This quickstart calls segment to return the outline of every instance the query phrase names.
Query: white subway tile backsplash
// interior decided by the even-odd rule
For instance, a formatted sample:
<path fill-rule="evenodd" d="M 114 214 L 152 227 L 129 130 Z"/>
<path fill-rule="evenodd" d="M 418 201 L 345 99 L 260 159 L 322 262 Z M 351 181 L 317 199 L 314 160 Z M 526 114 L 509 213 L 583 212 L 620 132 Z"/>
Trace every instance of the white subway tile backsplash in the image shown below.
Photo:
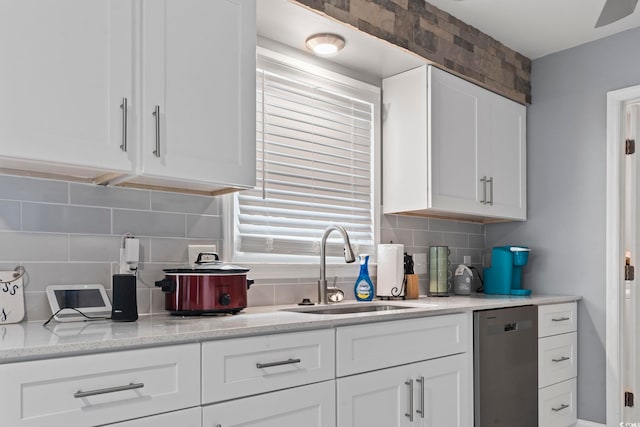
<path fill-rule="evenodd" d="M 427 230 L 429 227 L 429 221 L 427 218 L 404 216 L 397 216 L 397 228 L 403 229 L 420 230 Z"/>
<path fill-rule="evenodd" d="M 111 213 L 110 209 L 65 205 L 24 202 L 22 205 L 22 230 L 27 231 L 50 232 L 56 233 L 111 234 L 111 229 L 110 225 Z"/>
<path fill-rule="evenodd" d="M 89 184 L 84 184 L 70 183 L 70 203 L 80 205 L 96 206 L 117 208 L 150 210 L 150 192 L 146 190 L 101 186 Z"/>
<path fill-rule="evenodd" d="M 68 235 L 64 234 L 33 233 L 21 232 L 0 232 L 0 261 L 4 262 L 13 261 L 68 261 Z"/>
<path fill-rule="evenodd" d="M 0 230 L 11 230 L 18 231 L 21 229 L 20 208 L 20 202 L 16 201 L 6 201 L 2 200 L 4 201 L 0 201 Z"/>
<path fill-rule="evenodd" d="M 443 245 L 452 247 L 461 248 L 469 248 L 469 235 L 464 233 L 443 232 Z"/>
<path fill-rule="evenodd" d="M 275 285 L 263 285 L 253 284 L 247 292 L 248 306 L 254 306 L 275 305 Z"/>
<path fill-rule="evenodd" d="M 222 218 L 219 216 L 187 215 L 187 226 L 186 237 L 193 238 L 201 238 L 222 239 Z"/>
<path fill-rule="evenodd" d="M 119 249 L 121 245 L 121 237 L 117 236 L 95 235 L 69 235 L 69 261 L 76 261 L 113 262 L 119 262 Z M 145 253 L 144 246 L 144 242 L 141 241 L 140 249 L 141 259 Z"/>
<path fill-rule="evenodd" d="M 184 214 L 144 211 L 113 209 L 113 234 L 122 235 L 129 232 L 137 236 L 185 237 L 186 233 L 186 219 Z"/>
<path fill-rule="evenodd" d="M 216 215 L 220 215 L 220 199 L 212 197 L 199 196 L 167 192 L 151 192 L 151 210 L 156 211 L 187 213 L 197 214 Z"/>
<path fill-rule="evenodd" d="M 110 263 L 81 263 L 59 262 L 28 262 L 23 264 L 27 272 L 26 276 L 25 291 L 32 292 L 40 292 L 44 291 L 48 285 L 73 284 L 102 284 L 106 289 L 111 289 L 111 270 Z"/>
<path fill-rule="evenodd" d="M 282 284 L 274 286 L 274 299 L 276 305 L 287 304 L 296 304 L 301 302 L 304 298 L 308 298 L 313 302 L 317 302 L 318 296 L 318 291 L 317 284 L 313 285 L 309 284 L 302 284 L 299 283 L 295 284 Z"/>
<path fill-rule="evenodd" d="M 141 258 L 137 285 L 138 313 L 164 313 L 165 296 L 154 284 L 165 276 L 163 269 L 179 266 L 187 262 L 187 244 L 216 244 L 219 253 L 223 254 L 223 215 L 221 198 L 74 183 L 0 175 L 0 269 L 13 269 L 21 263 L 27 268 L 26 304 L 28 320 L 44 320 L 51 315 L 44 291 L 47 284 L 100 283 L 111 290 L 112 274 L 118 272 L 119 251 L 122 234 L 129 232 L 141 240 Z M 479 264 L 481 251 L 484 246 L 484 224 L 388 215 L 380 215 L 381 243 L 403 243 L 408 253 L 428 253 L 428 246 L 447 244 L 452 251 L 451 263 L 462 262 L 463 255 L 472 255 L 472 264 Z M 317 299 L 318 264 L 287 265 L 253 264 L 247 277 L 257 280 L 247 293 L 250 306 L 296 303 L 303 298 Z M 338 276 L 337 285 L 344 290 L 347 299 L 353 299 L 353 284 L 358 273 L 358 265 L 337 264 L 328 266 L 327 277 Z M 419 277 L 421 291 L 426 293 L 428 280 L 428 274 Z M 375 279 L 375 265 L 369 269 Z"/>
<path fill-rule="evenodd" d="M 204 245 L 213 244 L 219 247 L 217 240 L 209 239 L 203 240 L 166 238 L 150 238 L 150 261 L 153 262 L 178 263 L 186 264 L 188 261 L 188 245 Z"/>
<path fill-rule="evenodd" d="M 43 202 L 54 203 L 68 203 L 69 198 L 68 193 L 69 184 L 65 182 L 39 179 L 35 178 L 23 177 L 4 175 L 0 175 L 0 199 Z"/>

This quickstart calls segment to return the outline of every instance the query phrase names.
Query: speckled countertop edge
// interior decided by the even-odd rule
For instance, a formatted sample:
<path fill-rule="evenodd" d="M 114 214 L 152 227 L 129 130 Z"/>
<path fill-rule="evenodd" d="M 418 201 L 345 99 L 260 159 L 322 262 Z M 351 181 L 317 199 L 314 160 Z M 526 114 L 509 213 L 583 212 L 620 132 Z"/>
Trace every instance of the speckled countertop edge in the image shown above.
<path fill-rule="evenodd" d="M 283 310 L 298 309 L 298 305 L 251 307 L 234 316 L 194 317 L 177 317 L 166 314 L 141 316 L 136 322 L 122 323 L 106 321 L 63 323 L 53 323 L 44 328 L 41 322 L 26 322 L 8 325 L 0 325 L 0 364 L 21 361 L 149 347 L 243 337 L 266 334 L 292 332 L 374 322 L 397 320 L 525 305 L 538 305 L 570 302 L 580 300 L 578 296 L 546 295 L 533 295 L 528 297 L 494 296 L 478 294 L 466 297 L 458 296 L 439 298 L 422 297 L 416 300 L 396 301 L 377 301 L 372 304 L 388 304 L 412 307 L 402 310 L 334 315 L 325 315 L 289 312 Z"/>

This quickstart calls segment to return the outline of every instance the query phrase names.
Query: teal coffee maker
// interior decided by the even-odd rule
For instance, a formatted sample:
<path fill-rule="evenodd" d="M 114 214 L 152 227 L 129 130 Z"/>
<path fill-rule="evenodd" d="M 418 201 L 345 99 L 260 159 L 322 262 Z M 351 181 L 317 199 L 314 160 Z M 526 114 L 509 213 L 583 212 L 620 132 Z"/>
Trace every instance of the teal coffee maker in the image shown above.
<path fill-rule="evenodd" d="M 522 289 L 522 269 L 527 263 L 530 249 L 522 246 L 502 246 L 498 247 L 493 247 L 489 252 L 485 253 L 483 274 L 484 276 L 484 294 L 515 295 L 530 295 L 532 290 L 526 289 Z"/>

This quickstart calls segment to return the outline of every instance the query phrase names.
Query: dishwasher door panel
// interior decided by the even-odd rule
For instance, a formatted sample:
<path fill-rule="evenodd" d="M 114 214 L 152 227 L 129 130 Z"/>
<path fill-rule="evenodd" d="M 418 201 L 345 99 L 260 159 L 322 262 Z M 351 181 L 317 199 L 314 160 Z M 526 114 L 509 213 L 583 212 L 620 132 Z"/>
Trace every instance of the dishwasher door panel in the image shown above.
<path fill-rule="evenodd" d="M 474 312 L 474 369 L 475 427 L 537 427 L 538 423 L 538 326 L 536 306 L 518 307 Z"/>

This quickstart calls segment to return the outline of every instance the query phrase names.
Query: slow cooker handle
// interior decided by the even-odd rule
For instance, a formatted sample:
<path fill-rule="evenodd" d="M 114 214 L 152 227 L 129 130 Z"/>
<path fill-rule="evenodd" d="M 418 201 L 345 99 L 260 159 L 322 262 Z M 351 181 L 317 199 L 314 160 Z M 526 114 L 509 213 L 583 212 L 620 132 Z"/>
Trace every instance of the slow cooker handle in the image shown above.
<path fill-rule="evenodd" d="M 254 284 L 254 280 L 252 279 L 247 279 L 247 289 L 250 289 L 250 286 Z"/>
<path fill-rule="evenodd" d="M 155 286 L 160 287 L 163 292 L 167 293 L 171 293 L 176 291 L 176 287 L 174 281 L 168 278 L 164 278 L 164 279 L 155 282 Z"/>

